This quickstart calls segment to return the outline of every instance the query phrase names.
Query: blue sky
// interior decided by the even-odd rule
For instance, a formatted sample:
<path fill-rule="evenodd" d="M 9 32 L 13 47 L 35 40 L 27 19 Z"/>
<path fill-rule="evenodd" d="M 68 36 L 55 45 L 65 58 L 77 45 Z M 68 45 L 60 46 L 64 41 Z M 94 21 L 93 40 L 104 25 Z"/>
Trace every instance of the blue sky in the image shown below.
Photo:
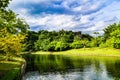
<path fill-rule="evenodd" d="M 96 31 L 102 34 L 103 32 L 102 30 L 107 26 L 110 24 L 119 22 L 120 18 L 120 0 L 12 0 L 11 4 L 10 2 L 9 8 L 13 10 L 15 13 L 19 14 L 19 17 L 24 18 L 30 26 L 30 29 L 36 31 L 43 30 L 47 30 L 51 31 L 55 30 L 57 31 L 62 29 L 76 31 L 81 31 L 84 33 L 89 33 L 91 34 Z"/>

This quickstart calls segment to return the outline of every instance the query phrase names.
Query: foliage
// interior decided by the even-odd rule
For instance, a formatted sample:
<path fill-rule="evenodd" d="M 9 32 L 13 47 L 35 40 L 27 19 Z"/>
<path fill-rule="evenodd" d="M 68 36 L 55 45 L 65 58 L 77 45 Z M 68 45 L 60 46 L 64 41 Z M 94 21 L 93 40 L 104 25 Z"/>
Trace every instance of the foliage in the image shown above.
<path fill-rule="evenodd" d="M 80 41 L 73 41 L 75 42 L 71 43 L 70 47 L 74 49 L 83 48 L 83 46 Z"/>
<path fill-rule="evenodd" d="M 104 47 L 108 47 L 119 48 L 120 50 L 120 23 L 117 24 L 115 23 L 111 25 L 104 29 L 104 35 L 103 36 L 105 41 L 102 42 L 104 43 L 100 45 Z"/>
<path fill-rule="evenodd" d="M 115 23 L 113 24 L 112 24 L 106 27 L 103 31 L 104 31 L 104 36 L 103 34 L 104 40 L 105 42 L 108 38 L 109 40 L 110 34 L 111 33 L 117 29 L 117 26 L 120 25 L 119 23 L 118 25 Z"/>
<path fill-rule="evenodd" d="M 87 42 L 90 40 L 91 40 L 91 36 L 89 35 L 83 34 L 82 35 L 80 31 L 78 32 L 67 31 L 61 30 L 59 32 L 53 31 L 50 32 L 45 30 L 42 30 L 37 33 L 35 34 L 38 34 L 39 38 L 38 36 L 38 40 L 35 40 L 37 41 L 33 43 L 35 43 L 34 46 L 36 50 L 51 51 L 61 51 L 73 48 L 80 48 L 87 44 L 86 42 Z M 87 39 L 88 41 L 87 41 L 85 42 L 84 43 L 85 39 L 86 37 Z M 31 34 L 30 36 L 32 36 Z M 80 41 L 81 39 L 81 43 Z M 82 40 L 83 38 L 83 41 Z"/>
<path fill-rule="evenodd" d="M 88 34 L 82 34 L 81 31 L 75 32 L 71 31 L 67 31 L 63 30 L 63 29 L 57 32 L 55 31 L 50 31 L 52 32 L 45 30 L 41 30 L 37 32 L 35 32 L 29 31 L 28 36 L 25 43 L 27 44 L 26 51 L 28 50 L 33 51 L 37 50 L 37 51 L 41 50 L 46 51 L 58 51 L 65 50 L 73 48 L 76 49 L 76 48 L 80 48 L 97 47 L 109 47 L 120 48 L 120 36 L 119 38 L 120 30 L 120 25 L 119 23 L 117 24 L 112 24 L 107 27 L 103 30 L 104 32 L 103 36 L 99 36 L 99 32 L 94 32 L 92 33 L 96 35 L 93 37 Z"/>
<path fill-rule="evenodd" d="M 1 33 L 0 38 L 0 49 L 6 53 L 6 60 L 8 60 L 9 54 L 15 54 L 20 52 L 23 46 L 23 44 L 22 43 L 25 37 L 26 36 L 24 36 L 20 34 L 16 34 L 16 35 L 8 33 L 6 29 L 7 28 L 0 30 L 0 35 Z"/>
<path fill-rule="evenodd" d="M 16 68 L 11 70 L 0 80 L 9 80 L 7 79 L 12 80 L 13 80 L 17 78 L 17 79 L 21 79 L 19 77 L 20 73 L 19 75 L 20 71 L 20 68 Z"/>
<path fill-rule="evenodd" d="M 49 47 L 49 51 L 54 51 L 57 44 L 57 41 L 52 41 L 51 43 L 50 41 Z"/>
<path fill-rule="evenodd" d="M 58 51 L 62 51 L 67 49 L 68 48 L 68 44 L 66 42 L 61 41 L 57 42 L 57 43 L 55 47 L 55 50 Z"/>
<path fill-rule="evenodd" d="M 35 51 L 35 43 L 38 39 L 38 34 L 36 32 L 32 31 L 28 31 L 24 42 L 25 44 L 24 51 Z"/>
<path fill-rule="evenodd" d="M 22 43 L 26 35 L 25 35 L 27 31 L 27 30 L 29 27 L 27 23 L 22 19 L 17 17 L 17 16 L 12 10 L 6 9 L 6 8 L 11 0 L 0 0 L 0 52 L 6 53 L 6 60 L 8 60 L 9 55 L 14 54 L 16 54 L 20 52 L 23 46 L 23 43 Z"/>
<path fill-rule="evenodd" d="M 15 34 L 21 32 L 22 33 L 26 33 L 28 28 L 29 28 L 28 24 L 22 19 L 16 17 L 18 16 L 11 10 L 3 10 L 5 11 L 1 10 L 0 11 L 0 30 L 4 28 L 6 28 L 9 33 Z"/>
<path fill-rule="evenodd" d="M 3 9 L 8 6 L 8 5 L 11 0 L 0 0 L 0 9 Z"/>

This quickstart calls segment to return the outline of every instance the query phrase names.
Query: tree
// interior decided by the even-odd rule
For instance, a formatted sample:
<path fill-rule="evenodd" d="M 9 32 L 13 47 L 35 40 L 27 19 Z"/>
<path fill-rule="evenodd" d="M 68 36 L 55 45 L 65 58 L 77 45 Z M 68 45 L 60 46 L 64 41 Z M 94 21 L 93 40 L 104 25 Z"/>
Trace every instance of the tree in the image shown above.
<path fill-rule="evenodd" d="M 38 39 L 38 33 L 33 31 L 28 31 L 26 37 L 25 42 L 24 40 L 25 46 L 25 51 L 35 51 L 35 43 Z"/>
<path fill-rule="evenodd" d="M 9 10 L 1 11 L 0 9 L 0 29 L 6 28 L 8 32 L 14 34 L 22 32 L 20 33 L 26 33 L 28 28 L 30 27 L 28 25 L 23 19 L 17 18 L 17 16 L 13 11 Z"/>
<path fill-rule="evenodd" d="M 22 43 L 25 37 L 26 36 L 24 36 L 20 34 L 16 34 L 18 35 L 11 34 L 7 32 L 6 28 L 5 28 L 1 30 L 0 31 L 1 35 L 0 36 L 0 49 L 6 53 L 6 60 L 8 60 L 10 54 L 16 54 L 20 52 L 23 46 L 23 44 Z"/>
<path fill-rule="evenodd" d="M 83 48 L 83 46 L 81 42 L 79 41 L 74 41 L 74 42 L 70 44 L 70 47 L 74 49 Z"/>
<path fill-rule="evenodd" d="M 55 40 L 49 43 L 49 51 L 55 51 L 55 47 L 56 47 L 58 41 L 55 41 Z"/>
<path fill-rule="evenodd" d="M 113 39 L 113 47 L 116 48 L 120 48 L 120 29 L 117 29 L 110 34 L 112 39 Z"/>
<path fill-rule="evenodd" d="M 92 33 L 95 34 L 95 46 L 98 47 L 98 42 L 97 41 L 98 37 L 97 37 L 99 33 L 100 32 L 96 32 Z"/>
<path fill-rule="evenodd" d="M 11 0 L 0 0 L 0 9 L 3 9 L 8 6 L 8 5 Z"/>
<path fill-rule="evenodd" d="M 56 43 L 55 50 L 57 51 L 61 51 L 65 50 L 69 47 L 68 43 L 67 43 L 63 41 L 59 41 Z"/>
<path fill-rule="evenodd" d="M 80 40 L 80 41 L 84 48 L 86 48 L 88 46 L 89 40 L 87 39 L 82 39 L 84 40 Z"/>
<path fill-rule="evenodd" d="M 84 47 L 83 46 L 80 41 L 81 39 L 81 37 L 77 34 L 78 35 L 74 36 L 74 40 L 73 41 L 70 45 L 70 47 L 76 49 Z M 77 32 L 76 31 L 76 33 L 77 33 Z"/>
<path fill-rule="evenodd" d="M 110 33 L 116 30 L 118 25 L 119 25 L 120 25 L 120 23 L 117 25 L 115 22 L 114 24 L 112 24 L 106 27 L 103 31 L 104 31 L 104 36 L 103 34 L 104 39 L 104 43 L 108 38 L 109 40 L 110 34 Z"/>
<path fill-rule="evenodd" d="M 96 38 L 99 33 L 100 32 L 94 32 L 93 34 L 97 35 L 96 36 Z"/>
<path fill-rule="evenodd" d="M 22 19 L 17 17 L 17 15 L 11 10 L 6 9 L 6 8 L 11 0 L 0 0 L 0 52 L 2 49 L 2 52 L 6 53 L 6 60 L 8 60 L 8 56 L 11 54 L 16 54 L 20 52 L 23 46 L 23 43 L 22 43 L 25 38 L 27 30 L 29 27 L 27 23 Z"/>
<path fill-rule="evenodd" d="M 110 25 L 104 29 L 104 36 L 103 34 L 104 42 L 100 45 L 103 47 L 107 47 L 120 48 L 120 21 L 117 25 L 116 23 Z"/>

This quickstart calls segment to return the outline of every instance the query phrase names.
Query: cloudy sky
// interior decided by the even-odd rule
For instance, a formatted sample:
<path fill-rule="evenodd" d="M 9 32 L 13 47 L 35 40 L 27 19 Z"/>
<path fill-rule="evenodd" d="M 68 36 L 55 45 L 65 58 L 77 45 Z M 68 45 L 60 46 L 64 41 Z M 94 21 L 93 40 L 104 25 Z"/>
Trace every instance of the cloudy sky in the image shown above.
<path fill-rule="evenodd" d="M 19 14 L 19 17 L 24 18 L 30 26 L 30 29 L 35 31 L 42 30 L 48 30 L 50 31 L 55 30 L 57 31 L 62 29 L 76 31 L 81 31 L 84 33 L 89 33 L 91 34 L 96 31 L 102 33 L 103 33 L 102 30 L 108 25 L 114 23 L 119 22 L 120 18 L 120 0 L 12 0 L 12 1 L 9 6 L 9 8 L 13 10 L 15 13 Z"/>

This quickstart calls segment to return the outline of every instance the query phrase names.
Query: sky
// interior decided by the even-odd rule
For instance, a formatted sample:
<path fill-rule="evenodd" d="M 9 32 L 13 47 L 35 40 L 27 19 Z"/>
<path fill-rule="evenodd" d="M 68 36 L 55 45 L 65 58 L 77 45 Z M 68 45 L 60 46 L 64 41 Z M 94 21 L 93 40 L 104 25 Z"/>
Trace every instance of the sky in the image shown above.
<path fill-rule="evenodd" d="M 114 23 L 118 23 L 120 20 L 120 0 L 12 0 L 10 3 L 9 8 L 13 10 L 16 14 L 20 14 L 18 16 L 21 18 L 25 19 L 26 21 L 29 25 L 31 30 L 37 31 L 42 30 L 54 31 L 58 31 L 62 29 L 67 30 L 77 31 L 81 31 L 84 33 L 93 34 L 93 32 L 98 32 L 101 34 L 103 34 L 103 29 L 109 25 Z"/>

